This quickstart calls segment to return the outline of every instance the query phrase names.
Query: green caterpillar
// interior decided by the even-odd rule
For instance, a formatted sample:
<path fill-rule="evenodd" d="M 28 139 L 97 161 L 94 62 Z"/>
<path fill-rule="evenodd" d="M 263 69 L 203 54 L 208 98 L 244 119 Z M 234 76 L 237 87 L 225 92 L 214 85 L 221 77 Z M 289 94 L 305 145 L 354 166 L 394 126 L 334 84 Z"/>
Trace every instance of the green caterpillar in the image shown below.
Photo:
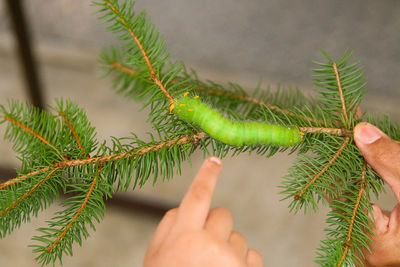
<path fill-rule="evenodd" d="M 185 93 L 183 97 L 176 99 L 170 107 L 171 112 L 172 112 L 181 119 L 187 122 L 196 124 L 210 136 L 226 144 L 237 146 L 260 144 L 267 145 L 288 146 L 292 146 L 298 143 L 302 140 L 303 134 L 296 128 L 258 122 L 237 122 L 226 118 L 220 113 L 206 104 L 202 103 L 198 96 L 192 97 L 188 97 L 188 93 Z"/>

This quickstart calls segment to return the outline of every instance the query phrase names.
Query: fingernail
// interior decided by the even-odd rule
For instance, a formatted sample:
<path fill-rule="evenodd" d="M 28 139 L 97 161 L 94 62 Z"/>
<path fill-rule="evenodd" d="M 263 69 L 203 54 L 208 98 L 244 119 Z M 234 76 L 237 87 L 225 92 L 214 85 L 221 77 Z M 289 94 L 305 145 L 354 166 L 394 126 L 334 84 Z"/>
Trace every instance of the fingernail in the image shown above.
<path fill-rule="evenodd" d="M 221 160 L 217 157 L 210 157 L 208 160 L 208 161 L 213 163 L 217 165 L 222 165 L 222 164 Z"/>
<path fill-rule="evenodd" d="M 367 123 L 366 122 L 364 126 L 358 127 L 355 128 L 354 136 L 361 142 L 365 144 L 371 144 L 373 143 L 382 137 L 382 133 L 379 129 L 372 125 Z"/>

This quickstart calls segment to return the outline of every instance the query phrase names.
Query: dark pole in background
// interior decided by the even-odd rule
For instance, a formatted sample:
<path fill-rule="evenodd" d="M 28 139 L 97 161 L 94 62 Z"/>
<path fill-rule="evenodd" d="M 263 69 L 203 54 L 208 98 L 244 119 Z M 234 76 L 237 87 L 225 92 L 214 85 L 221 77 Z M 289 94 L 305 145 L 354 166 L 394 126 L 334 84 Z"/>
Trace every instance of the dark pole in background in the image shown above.
<path fill-rule="evenodd" d="M 29 96 L 29 98 L 34 106 L 43 109 L 44 105 L 43 95 L 41 89 L 41 85 L 39 80 L 38 71 L 36 63 L 32 49 L 28 26 L 26 22 L 26 18 L 24 12 L 21 2 L 21 0 L 6 0 L 13 28 L 15 37 L 19 52 L 19 56 L 23 71 Z"/>

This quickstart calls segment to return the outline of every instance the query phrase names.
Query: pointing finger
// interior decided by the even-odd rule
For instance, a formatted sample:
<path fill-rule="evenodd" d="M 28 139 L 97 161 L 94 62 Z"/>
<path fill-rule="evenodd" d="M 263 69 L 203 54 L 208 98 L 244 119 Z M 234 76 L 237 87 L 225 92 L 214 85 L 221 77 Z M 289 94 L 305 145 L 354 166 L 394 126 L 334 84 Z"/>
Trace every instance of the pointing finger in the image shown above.
<path fill-rule="evenodd" d="M 222 168 L 221 160 L 215 157 L 210 157 L 203 164 L 188 190 L 179 207 L 177 217 L 176 226 L 179 230 L 180 227 L 195 229 L 201 229 L 204 225 L 209 212 L 212 198 L 217 181 Z"/>
<path fill-rule="evenodd" d="M 174 207 L 174 209 L 169 210 L 164 216 L 158 226 L 150 243 L 149 248 L 150 250 L 150 247 L 152 251 L 148 253 L 152 253 L 158 249 L 160 245 L 168 234 L 170 230 L 175 222 L 178 209 Z"/>
<path fill-rule="evenodd" d="M 264 265 L 264 263 L 262 257 L 259 252 L 258 252 L 254 250 L 250 250 L 247 252 L 247 256 L 246 261 L 249 267 L 263 267 Z"/>

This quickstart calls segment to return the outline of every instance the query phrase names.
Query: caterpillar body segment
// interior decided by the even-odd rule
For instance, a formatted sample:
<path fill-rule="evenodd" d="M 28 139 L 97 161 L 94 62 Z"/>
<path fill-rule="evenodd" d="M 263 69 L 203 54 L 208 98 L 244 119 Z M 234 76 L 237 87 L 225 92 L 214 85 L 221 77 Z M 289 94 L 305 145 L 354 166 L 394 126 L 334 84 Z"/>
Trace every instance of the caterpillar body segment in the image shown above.
<path fill-rule="evenodd" d="M 258 122 L 245 122 L 233 121 L 225 117 L 219 112 L 203 102 L 197 97 L 189 97 L 186 93 L 184 96 L 174 101 L 171 110 L 177 117 L 187 122 L 196 124 L 205 132 L 212 137 L 226 144 L 238 146 L 261 144 L 266 145 L 292 146 L 298 143 L 302 140 L 302 133 L 296 128 Z"/>

